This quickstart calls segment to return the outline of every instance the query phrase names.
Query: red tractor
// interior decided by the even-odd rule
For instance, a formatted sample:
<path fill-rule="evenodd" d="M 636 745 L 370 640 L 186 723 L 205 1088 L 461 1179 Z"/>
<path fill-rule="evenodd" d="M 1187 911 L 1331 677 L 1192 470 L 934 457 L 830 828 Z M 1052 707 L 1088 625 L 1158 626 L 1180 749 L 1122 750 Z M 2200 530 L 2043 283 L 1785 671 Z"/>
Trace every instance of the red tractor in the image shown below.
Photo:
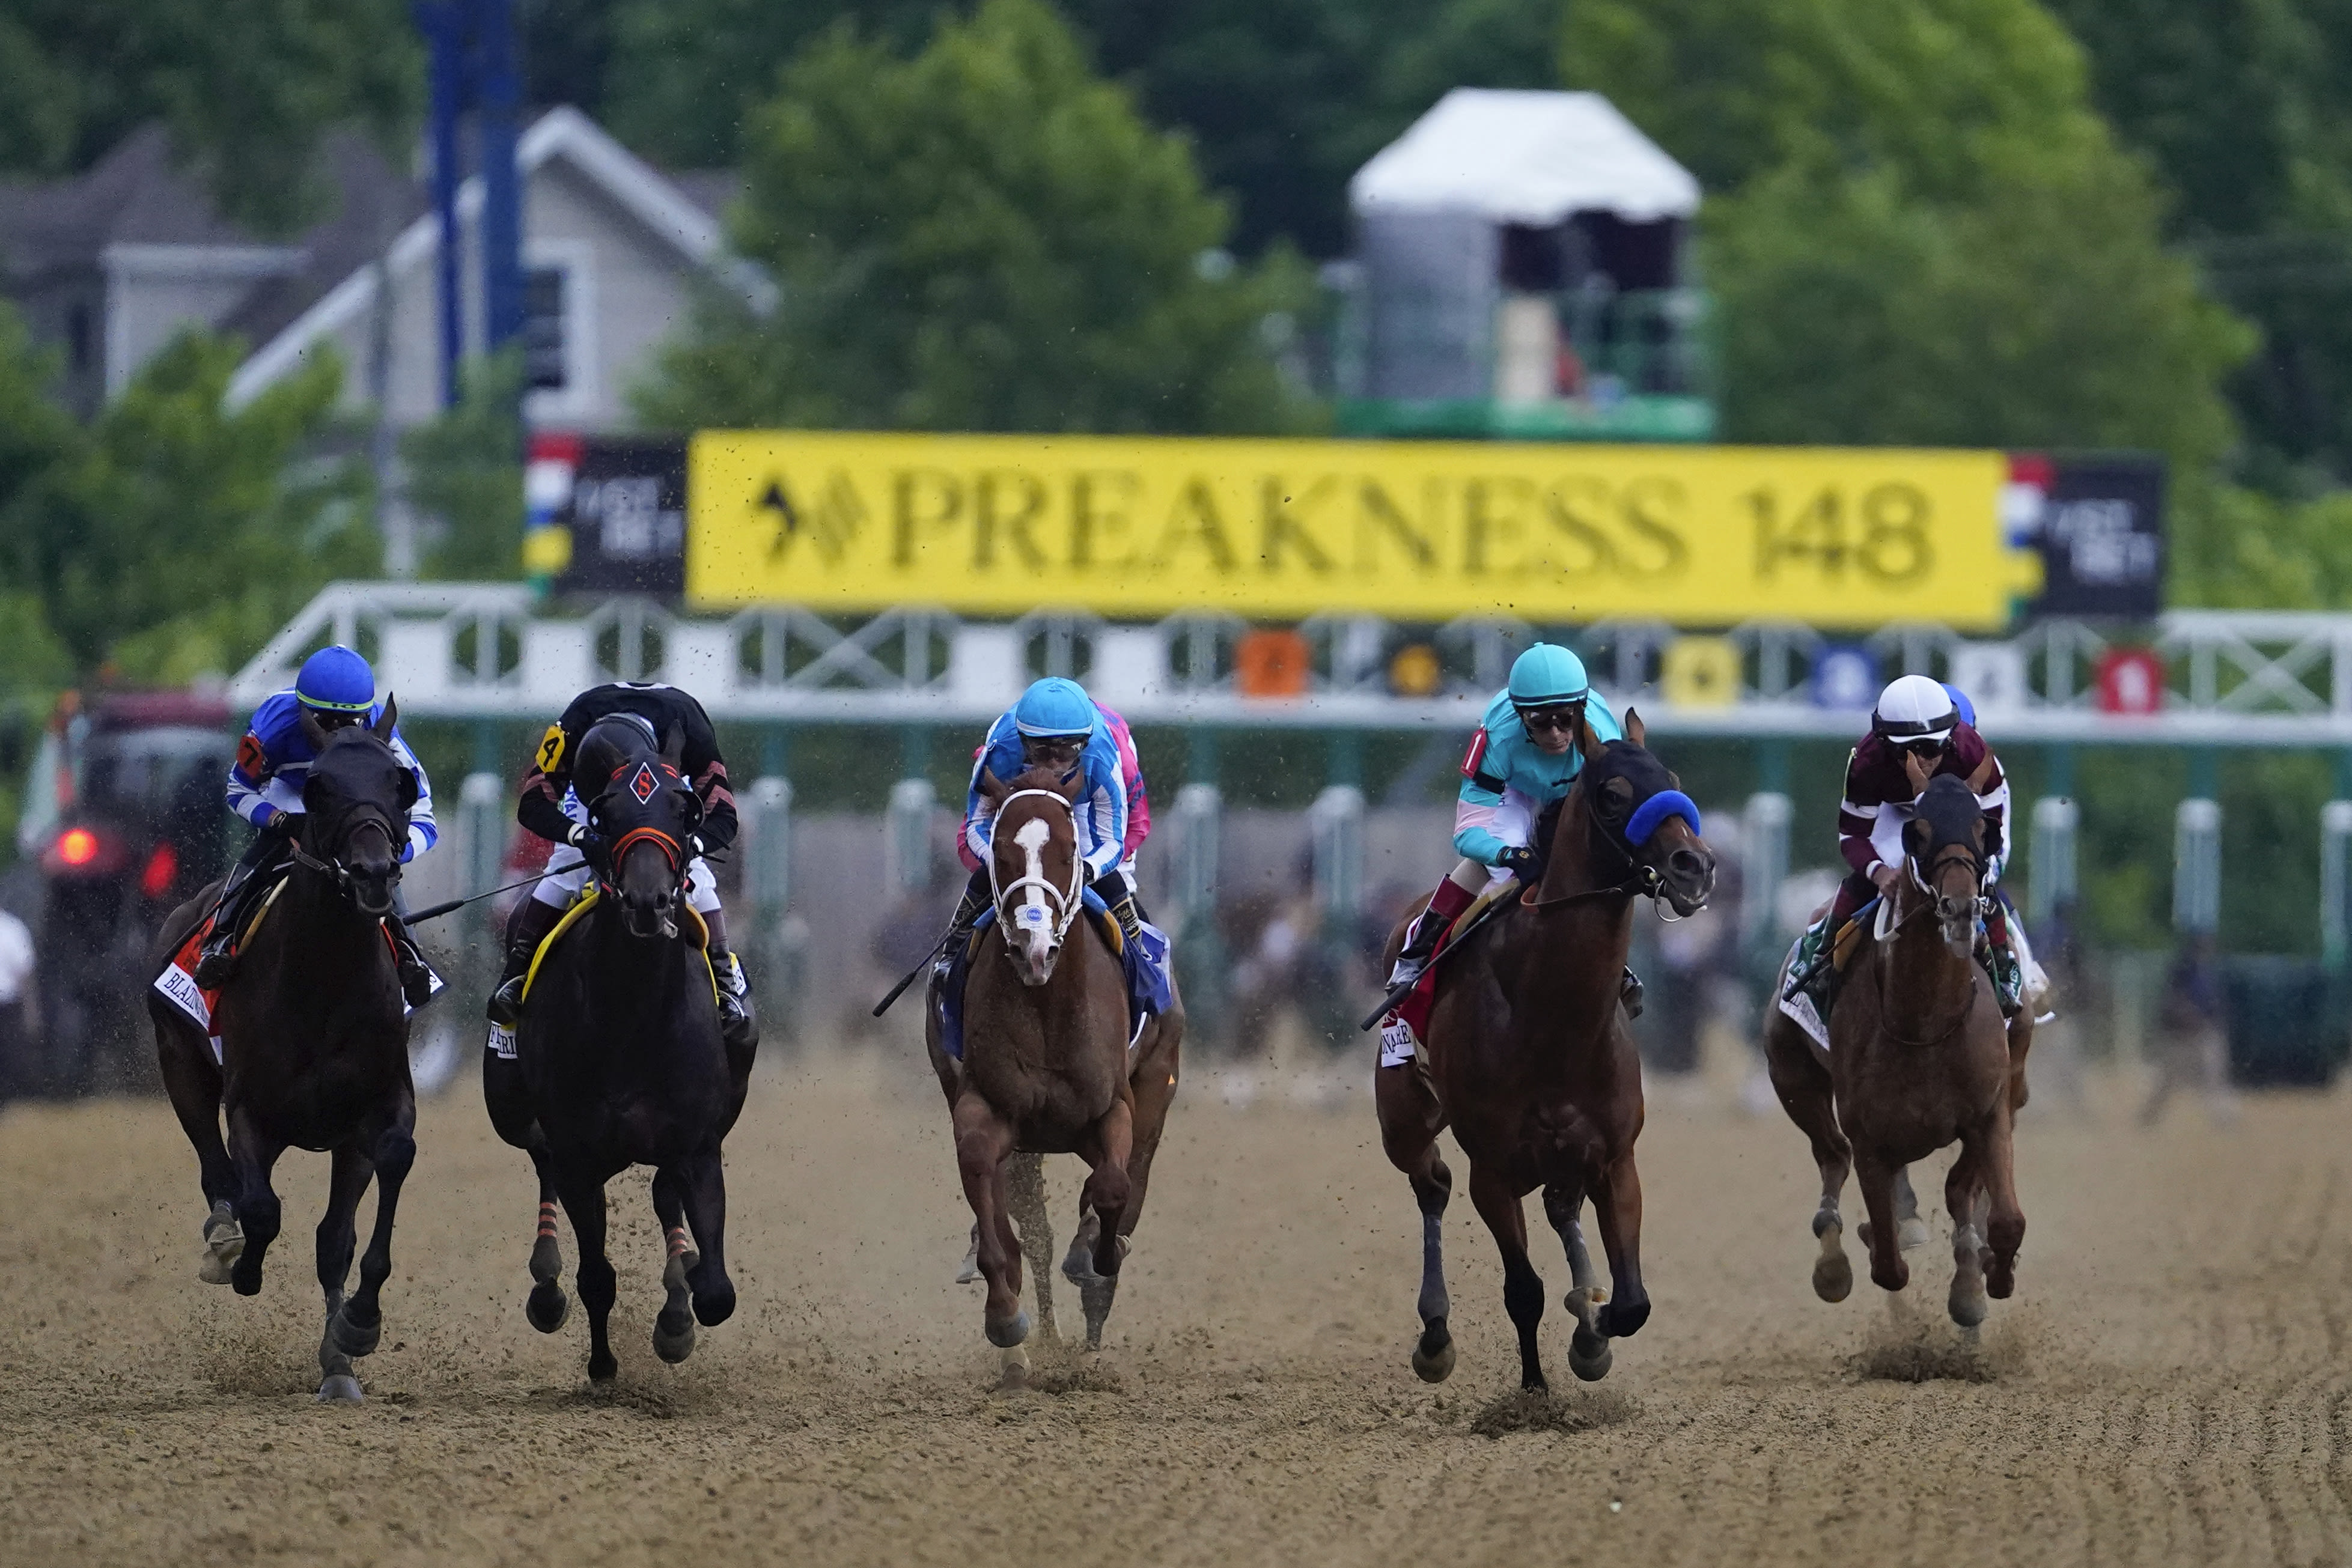
<path fill-rule="evenodd" d="M 18 830 L 19 852 L 38 865 L 41 894 L 36 933 L 39 1035 L 17 1062 L 0 1062 L 0 1094 L 66 1096 L 142 1086 L 152 1080 L 152 1053 L 141 1030 L 145 950 L 168 912 L 226 869 L 231 821 L 223 806 L 223 781 L 236 745 L 225 696 L 179 691 L 63 695 L 36 754 Z"/>

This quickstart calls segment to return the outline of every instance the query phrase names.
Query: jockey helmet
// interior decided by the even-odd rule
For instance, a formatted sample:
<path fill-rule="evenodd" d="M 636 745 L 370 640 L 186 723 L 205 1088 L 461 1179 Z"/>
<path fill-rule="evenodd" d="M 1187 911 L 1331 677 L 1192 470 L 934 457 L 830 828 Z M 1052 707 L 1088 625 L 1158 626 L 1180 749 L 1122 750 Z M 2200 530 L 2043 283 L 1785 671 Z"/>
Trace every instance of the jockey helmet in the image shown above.
<path fill-rule="evenodd" d="M 1583 701 L 1590 692 L 1586 670 L 1575 653 L 1556 644 L 1538 643 L 1517 656 L 1511 668 L 1507 691 L 1514 707 L 1523 710 Z"/>
<path fill-rule="evenodd" d="M 596 720 L 583 737 L 572 763 L 573 779 L 587 781 L 589 788 L 581 792 L 583 801 L 601 789 L 628 761 L 645 750 L 659 750 L 659 740 L 650 721 L 634 712 L 614 712 Z"/>
<path fill-rule="evenodd" d="M 1884 689 L 1874 710 L 1872 727 L 1875 734 L 1898 743 L 1924 740 L 1946 741 L 1960 720 L 1955 702 L 1946 687 L 1930 677 L 1916 674 L 1899 676 Z"/>
<path fill-rule="evenodd" d="M 1045 677 L 1030 685 L 1013 709 L 1016 729 L 1023 737 L 1091 737 L 1098 721 L 1097 710 L 1081 685 L 1065 677 Z"/>
<path fill-rule="evenodd" d="M 1977 719 L 1973 705 L 1964 692 L 1949 682 L 1941 683 L 1946 692 L 1951 698 L 1961 723 L 1972 727 L 1976 726 Z"/>
<path fill-rule="evenodd" d="M 374 679 L 367 659 L 350 647 L 335 643 L 310 655 L 299 670 L 294 690 L 300 706 L 321 713 L 364 714 L 373 706 Z"/>

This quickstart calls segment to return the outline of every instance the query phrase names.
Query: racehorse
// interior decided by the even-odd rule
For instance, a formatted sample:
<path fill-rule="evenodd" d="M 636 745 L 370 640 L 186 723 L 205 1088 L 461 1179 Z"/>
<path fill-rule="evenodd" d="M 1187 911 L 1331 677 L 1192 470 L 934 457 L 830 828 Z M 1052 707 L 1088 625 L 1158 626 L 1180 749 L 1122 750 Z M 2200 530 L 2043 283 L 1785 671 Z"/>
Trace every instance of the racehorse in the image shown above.
<path fill-rule="evenodd" d="M 281 1229 L 281 1205 L 269 1182 L 274 1164 L 288 1146 L 332 1152 L 330 1198 L 316 1235 L 317 1270 L 326 1306 L 319 1399 L 357 1401 L 363 1397 L 351 1363 L 377 1348 L 383 1325 L 379 1293 L 391 1270 L 390 1241 L 403 1184 L 414 1160 L 415 1098 L 409 1072 L 404 998 L 383 919 L 391 914 L 416 780 L 389 744 L 397 707 L 388 699 L 378 722 L 325 732 L 306 709 L 300 722 L 316 757 L 303 788 L 303 818 L 291 864 L 245 946 L 239 969 L 222 992 L 213 1020 L 221 1042 L 217 1066 L 202 1029 L 152 988 L 146 998 L 167 1093 L 197 1156 L 209 1213 L 202 1278 L 251 1296 L 260 1290 L 265 1255 Z M 173 912 L 150 955 L 150 973 L 159 973 L 214 904 L 217 883 Z M 379 1195 L 357 1291 L 344 1291 L 356 1242 L 355 1208 L 373 1176 Z"/>
<path fill-rule="evenodd" d="M 1091 1166 L 1064 1272 L 1080 1291 L 1089 1350 L 1097 1350 L 1178 1082 L 1183 1020 L 1181 1001 L 1146 1021 L 1131 1050 L 1127 988 L 1120 963 L 1095 921 L 1083 915 L 1084 865 L 1078 855 L 1074 805 L 1079 780 L 1034 768 L 1006 782 L 984 774 L 980 789 L 999 804 L 992 832 L 991 871 L 996 918 L 982 931 L 965 981 L 962 1057 L 948 1056 L 942 1040 L 940 980 L 934 979 L 926 1028 L 928 1051 L 950 1109 L 960 1174 L 976 1220 L 977 1264 L 988 1288 L 983 1326 L 989 1341 L 1004 1352 L 1004 1380 L 1017 1385 L 1025 1370 L 1030 1318 L 1020 1303 L 1024 1243 L 1035 1261 L 1049 1248 L 1043 1201 L 1028 1155 L 1076 1152 Z M 1007 1177 L 1016 1174 L 1024 1198 L 1017 1216 Z"/>
<path fill-rule="evenodd" d="M 1597 1381 L 1611 1366 L 1610 1339 L 1637 1333 L 1651 1312 L 1638 1261 L 1642 1198 L 1633 1147 L 1644 1120 L 1639 1061 L 1617 1000 L 1637 894 L 1663 897 L 1681 915 L 1701 909 L 1712 891 L 1716 858 L 1698 835 L 1696 811 L 1675 778 L 1643 746 L 1644 726 L 1628 711 L 1623 741 L 1599 742 L 1589 725 L 1578 725 L 1583 762 L 1578 781 L 1550 820 L 1536 883 L 1442 963 L 1423 1047 L 1405 1062 L 1376 1071 L 1375 1099 L 1385 1154 L 1409 1178 L 1423 1216 L 1424 1262 L 1418 1308 L 1424 1325 L 1411 1362 L 1424 1381 L 1443 1381 L 1455 1364 L 1440 1239 L 1453 1177 L 1435 1144 L 1449 1124 L 1471 1164 L 1470 1196 L 1503 1255 L 1506 1306 L 1518 1333 L 1523 1389 L 1545 1389 L 1536 1332 L 1544 1310 L 1542 1282 L 1528 1259 L 1522 1197 L 1540 1186 L 1548 1218 L 1565 1245 L 1573 1281 L 1565 1304 L 1578 1320 L 1569 1362 L 1578 1378 Z M 1594 1204 L 1612 1277 L 1613 1296 L 1596 1283 L 1580 1218 L 1588 1194 Z M 1391 935 L 1384 965 L 1394 963 L 1414 909 Z"/>
<path fill-rule="evenodd" d="M 590 1320 L 589 1378 L 601 1383 L 616 1375 L 607 1323 L 616 1295 L 615 1272 L 605 1254 L 605 1182 L 632 1163 L 654 1166 L 652 1198 L 667 1243 L 666 1301 L 651 1336 L 661 1360 L 681 1363 L 694 1349 L 696 1322 L 715 1327 L 733 1314 L 737 1298 L 724 1264 L 725 1193 L 720 1145 L 743 1105 L 757 1040 L 731 1053 L 721 1040 L 712 973 L 683 885 L 702 806 L 678 770 L 682 737 L 673 731 L 659 755 L 638 746 L 588 805 L 601 843 L 593 900 L 562 926 L 537 960 L 515 1043 L 537 1128 L 528 1144 L 541 1181 L 542 1220 L 529 1318 L 542 1333 L 554 1333 L 567 1316 L 547 1201 L 561 1198 L 580 1250 L 574 1282 Z"/>
<path fill-rule="evenodd" d="M 1990 981 L 1974 957 L 1985 871 L 1982 810 L 1964 781 L 1942 775 L 1930 779 L 1905 831 L 1903 872 L 1880 903 L 1870 938 L 1852 960 L 1829 1021 L 1831 1046 L 1826 1052 L 1776 1007 L 1768 1018 L 1765 1040 L 1770 1077 L 1786 1111 L 1811 1140 L 1823 1186 L 1811 1228 L 1821 1245 L 1812 1281 L 1822 1301 L 1843 1301 L 1853 1279 L 1842 1246 L 1841 1195 L 1849 1169 L 1857 1176 L 1870 1220 L 1864 1234 L 1874 1281 L 1890 1292 L 1904 1290 L 1909 1274 L 1902 1255 L 1902 1167 L 1958 1140 L 1962 1150 L 1948 1176 L 1945 1200 L 1953 1221 L 1956 1270 L 1948 1304 L 1954 1322 L 1969 1329 L 1981 1322 L 1990 1297 L 2010 1297 L 2025 1222 L 2015 1191 L 2011 1153 L 2011 1117 L 2022 1099 L 2022 1051 L 2015 1052 Z"/>

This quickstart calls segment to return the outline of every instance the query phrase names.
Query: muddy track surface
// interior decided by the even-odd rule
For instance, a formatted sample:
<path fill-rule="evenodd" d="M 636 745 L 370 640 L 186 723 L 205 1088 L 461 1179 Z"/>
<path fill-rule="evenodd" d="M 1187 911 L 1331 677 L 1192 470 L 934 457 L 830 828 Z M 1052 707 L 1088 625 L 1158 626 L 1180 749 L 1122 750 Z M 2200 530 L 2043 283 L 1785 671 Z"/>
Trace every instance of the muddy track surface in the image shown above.
<path fill-rule="evenodd" d="M 1236 1110 L 1200 1074 L 1179 1103 L 1098 1366 L 1040 1356 L 1031 1391 L 997 1395 L 977 1288 L 951 1284 L 967 1228 L 936 1090 L 919 1075 L 842 1060 L 764 1072 L 729 1151 L 731 1249 L 743 1309 L 675 1370 L 650 1351 L 660 1254 L 641 1175 L 616 1180 L 619 1382 L 588 1390 L 581 1314 L 548 1339 L 523 1320 L 534 1198 L 521 1158 L 496 1144 L 467 1087 L 425 1108 L 365 1406 L 314 1406 L 318 1297 L 310 1250 L 326 1162 L 296 1153 L 280 1168 L 288 1224 L 257 1300 L 198 1283 L 194 1160 L 161 1103 L 108 1103 L 0 1113 L 0 1562 L 12 1563 L 1232 1563 L 1622 1562 L 1668 1563 L 2335 1563 L 2352 1561 L 2350 1105 L 2342 1098 L 2254 1100 L 2227 1132 L 2184 1110 L 2154 1134 L 2124 1120 L 2030 1123 L 2018 1158 L 2030 1225 L 2018 1293 L 1967 1347 L 1940 1315 L 1950 1264 L 1943 1217 L 1898 1307 L 1865 1281 L 1839 1307 L 1811 1295 L 1812 1172 L 1793 1128 L 1714 1113 L 1655 1111 L 1642 1144 L 1653 1320 L 1592 1388 L 1567 1377 L 1566 1267 L 1546 1249 L 1547 1354 L 1560 1396 L 1522 1399 L 1493 1249 L 1465 1200 L 1447 1218 L 1460 1366 L 1435 1389 L 1409 1373 L 1419 1228 L 1404 1183 L 1383 1165 L 1361 1087 L 1323 1110 L 1273 1097 Z M 1077 1171 L 1051 1172 L 1055 1228 L 1066 1239 Z"/>

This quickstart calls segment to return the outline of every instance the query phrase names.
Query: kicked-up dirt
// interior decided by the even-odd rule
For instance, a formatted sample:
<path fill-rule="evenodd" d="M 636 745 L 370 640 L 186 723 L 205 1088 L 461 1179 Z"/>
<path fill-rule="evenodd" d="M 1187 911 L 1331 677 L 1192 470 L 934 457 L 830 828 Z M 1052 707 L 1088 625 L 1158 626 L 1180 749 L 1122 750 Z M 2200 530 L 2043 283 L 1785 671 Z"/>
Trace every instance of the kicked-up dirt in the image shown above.
<path fill-rule="evenodd" d="M 583 1314 L 545 1338 L 522 1315 L 536 1198 L 523 1158 L 495 1143 L 468 1082 L 424 1108 L 364 1406 L 315 1406 L 319 1299 L 310 1249 L 327 1162 L 296 1152 L 279 1166 L 288 1222 L 257 1300 L 199 1283 L 194 1161 L 162 1103 L 108 1102 L 0 1113 L 0 1563 L 164 1564 L 1308 1563 L 1981 1564 L 2352 1563 L 2351 1109 L 2341 1097 L 2254 1098 L 2228 1129 L 2181 1107 L 2162 1129 L 2028 1117 L 2018 1158 L 2029 1228 L 2017 1293 L 1968 1344 L 1943 1317 L 1949 1236 L 1939 1212 L 1902 1302 L 1863 1281 L 1835 1307 L 1810 1291 L 1815 1176 L 1800 1134 L 1779 1119 L 1657 1107 L 1641 1145 L 1653 1318 L 1596 1386 L 1568 1376 L 1564 1262 L 1544 1247 L 1552 1397 L 1522 1396 L 1493 1248 L 1462 1196 L 1446 1220 L 1459 1367 L 1435 1388 L 1409 1372 L 1420 1232 L 1407 1186 L 1381 1158 L 1365 1083 L 1315 1105 L 1276 1092 L 1239 1106 L 1197 1071 L 1179 1101 L 1098 1364 L 1037 1351 L 1033 1387 L 999 1395 L 977 1288 L 951 1284 L 968 1229 L 937 1090 L 916 1066 L 841 1056 L 765 1069 L 729 1150 L 730 1253 L 743 1308 L 674 1369 L 649 1347 L 661 1256 L 641 1173 L 614 1181 L 622 1376 L 608 1391 L 586 1385 Z M 1066 1240 L 1078 1173 L 1066 1159 L 1050 1171 L 1057 1240 Z M 1064 1332 L 1077 1328 L 1076 1291 L 1054 1281 Z M 1922 1199 L 1939 1210 L 1940 1173 L 1921 1172 Z"/>

